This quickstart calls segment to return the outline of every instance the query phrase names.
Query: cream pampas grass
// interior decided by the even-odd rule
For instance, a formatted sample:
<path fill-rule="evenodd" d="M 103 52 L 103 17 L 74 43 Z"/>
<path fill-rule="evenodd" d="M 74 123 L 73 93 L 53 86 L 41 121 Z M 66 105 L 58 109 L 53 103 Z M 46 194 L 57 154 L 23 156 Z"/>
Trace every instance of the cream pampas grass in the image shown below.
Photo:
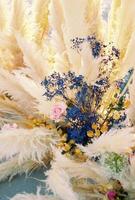
<path fill-rule="evenodd" d="M 57 195 L 64 200 L 68 200 L 71 199 L 76 200 L 78 199 L 77 194 L 74 193 L 72 189 L 71 182 L 70 184 L 70 179 L 69 175 L 63 170 L 58 168 L 56 168 L 55 167 L 48 171 L 50 172 L 46 173 L 48 174 L 47 184 L 51 189 L 56 196 L 57 198 Z"/>
<path fill-rule="evenodd" d="M 8 181 L 11 181 L 13 177 L 19 174 L 20 175 L 24 174 L 29 175 L 29 173 L 30 173 L 34 170 L 43 165 L 41 163 L 30 160 L 27 160 L 23 162 L 19 163 L 18 160 L 18 156 L 14 156 L 14 157 L 9 159 L 6 161 L 5 161 L 0 164 L 0 181 L 4 181 L 8 179 L 10 180 Z"/>
<path fill-rule="evenodd" d="M 53 148 L 53 150 L 55 157 L 55 163 L 54 161 L 53 166 L 58 168 L 58 169 L 62 168 L 63 169 L 69 174 L 70 178 L 76 177 L 79 178 L 84 178 L 91 177 L 91 178 L 100 182 L 102 182 L 106 181 L 106 179 L 103 168 L 98 165 L 97 164 L 92 162 L 89 160 L 83 163 L 78 162 L 65 157 L 66 156 L 61 155 L 61 152 Z"/>
<path fill-rule="evenodd" d="M 36 128 L 28 131 L 27 129 L 18 129 L 20 128 L 13 130 L 5 130 L 0 132 L 0 150 L 1 152 L 0 159 L 10 159 L 16 155 L 18 155 L 18 162 L 20 163 L 24 161 L 29 160 L 40 162 L 46 157 L 50 150 L 49 145 L 53 143 L 53 141 L 56 142 L 57 141 L 53 139 L 56 137 L 52 137 L 53 133 L 54 132 L 47 130 L 43 129 L 39 128 L 41 129 Z"/>
<path fill-rule="evenodd" d="M 53 137 L 52 138 L 53 133 L 52 131 L 46 130 L 46 134 L 44 129 L 39 130 L 36 128 L 31 131 L 29 131 L 25 129 L 5 130 L 1 131 L 0 134 L 0 148 L 1 154 L 0 159 L 2 162 L 0 165 L 0 179 L 1 181 L 9 177 L 11 178 L 17 174 L 27 173 L 32 170 L 35 169 L 40 166 L 44 166 L 47 165 L 51 158 L 51 148 L 50 144 L 51 144 L 55 143 L 57 139 Z"/>
<path fill-rule="evenodd" d="M 97 155 L 101 153 L 110 152 L 123 153 L 121 154 L 127 153 L 131 153 L 132 151 L 132 147 L 134 147 L 135 145 L 135 132 L 134 128 L 122 128 L 124 129 L 116 130 L 112 130 L 106 134 L 100 135 L 102 136 L 98 138 L 94 140 L 93 139 L 93 144 L 90 144 L 86 147 L 81 147 L 84 152 L 88 155 L 92 156 L 93 155 Z"/>
<path fill-rule="evenodd" d="M 71 160 L 62 155 L 61 154 L 57 149 L 53 148 L 53 151 L 55 156 L 55 160 L 52 164 L 52 168 L 46 174 L 48 177 L 46 181 L 48 188 L 52 190 L 55 195 L 60 197 L 65 200 L 67 200 L 71 198 L 76 200 L 80 198 L 79 197 L 77 193 L 72 189 L 72 180 L 76 180 L 78 183 L 78 185 L 74 186 L 77 188 L 77 187 L 79 184 L 80 181 L 78 180 L 82 180 L 88 178 L 97 182 L 100 184 L 101 183 L 106 183 L 107 181 L 107 177 L 106 177 L 104 169 L 98 165 L 91 163 L 93 162 L 88 161 L 84 163 L 77 162 L 73 160 Z M 83 181 L 80 186 L 85 187 L 86 185 L 83 186 Z M 89 195 L 92 197 L 92 194 Z M 96 197 L 99 196 L 101 195 L 97 195 Z M 91 182 L 90 186 L 92 184 Z"/>

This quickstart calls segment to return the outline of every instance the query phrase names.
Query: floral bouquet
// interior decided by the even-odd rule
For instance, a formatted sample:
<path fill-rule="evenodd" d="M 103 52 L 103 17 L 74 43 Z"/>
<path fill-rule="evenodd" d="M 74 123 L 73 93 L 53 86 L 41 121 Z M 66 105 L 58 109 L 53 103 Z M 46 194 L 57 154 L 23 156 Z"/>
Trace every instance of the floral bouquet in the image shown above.
<path fill-rule="evenodd" d="M 1 12 L 0 17 L 1 21 L 0 26 L 0 118 L 0 181 L 11 180 L 15 175 L 24 173 L 28 174 L 35 169 L 40 168 L 45 172 L 45 188 L 46 195 L 42 194 L 40 188 L 35 191 L 38 195 L 30 194 L 16 194 L 11 200 L 90 200 L 135 200 L 135 158 L 134 154 L 135 146 L 135 119 L 134 115 L 135 107 L 134 93 L 135 85 L 134 65 L 135 65 L 134 47 L 135 35 L 135 24 L 134 20 L 135 12 L 135 4 L 134 0 L 113 0 L 107 23 L 102 16 L 103 2 L 99 0 L 34 0 L 31 4 L 27 1 L 15 0 L 9 3 L 8 0 L 1 0 L 0 7 Z M 49 191 L 51 195 L 47 195 Z"/>

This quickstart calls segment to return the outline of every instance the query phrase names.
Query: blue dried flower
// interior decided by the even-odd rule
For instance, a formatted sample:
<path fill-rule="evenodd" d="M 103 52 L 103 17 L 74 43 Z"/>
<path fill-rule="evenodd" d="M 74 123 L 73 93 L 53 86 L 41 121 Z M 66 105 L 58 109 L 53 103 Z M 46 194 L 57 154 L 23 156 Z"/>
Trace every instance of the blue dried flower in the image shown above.
<path fill-rule="evenodd" d="M 86 86 L 86 82 L 84 81 L 84 77 L 82 75 L 76 76 L 74 72 L 69 71 L 67 74 L 64 73 L 60 75 L 59 73 L 54 72 L 53 74 L 43 80 L 42 85 L 44 85 L 45 89 L 44 97 L 45 96 L 50 100 L 56 96 L 61 96 L 65 99 L 68 100 L 67 94 L 67 90 L 69 89 L 71 90 L 75 89 L 77 90 L 81 90 L 81 89 L 85 84 Z"/>
<path fill-rule="evenodd" d="M 87 133 L 90 130 L 92 130 L 92 124 L 96 122 L 97 120 L 97 118 L 96 114 L 93 113 L 89 113 L 83 112 L 77 107 L 75 106 L 73 106 L 67 109 L 67 113 L 66 117 L 68 122 L 69 120 L 71 124 L 67 129 L 68 137 L 69 141 L 71 139 L 75 140 L 76 143 L 79 143 L 84 145 L 87 144 L 90 139 L 88 138 Z"/>
<path fill-rule="evenodd" d="M 113 46 L 112 49 L 112 55 L 114 55 L 118 60 L 120 57 L 120 51 Z"/>
<path fill-rule="evenodd" d="M 103 46 L 101 43 L 102 42 L 97 41 L 96 37 L 94 35 L 92 36 L 88 36 L 85 38 L 81 38 L 77 37 L 72 39 L 71 41 L 72 43 L 72 47 L 70 48 L 76 49 L 80 51 L 82 50 L 82 45 L 84 42 L 87 43 L 92 51 L 92 56 L 93 54 L 94 58 L 97 58 L 100 54 L 101 50 Z"/>
<path fill-rule="evenodd" d="M 84 108 L 88 111 L 89 110 L 90 112 L 91 108 L 91 105 L 93 97 L 93 91 L 91 87 L 89 87 L 85 82 L 81 89 L 77 92 L 76 97 L 76 101 L 78 106 Z"/>
<path fill-rule="evenodd" d="M 86 128 L 77 129 L 79 128 L 67 128 L 68 140 L 73 140 L 77 143 L 79 144 L 86 145 L 88 142 L 89 138 L 87 137 L 87 133 L 85 129 Z"/>
<path fill-rule="evenodd" d="M 99 56 L 101 51 L 101 44 L 99 42 L 95 41 L 95 43 L 92 47 L 92 54 L 94 57 L 95 58 Z"/>
<path fill-rule="evenodd" d="M 43 80 L 41 84 L 44 85 L 45 89 L 45 91 L 44 96 L 48 97 L 46 98 L 50 100 L 54 97 L 60 95 L 64 97 L 65 97 L 64 93 L 65 93 L 66 86 L 65 85 L 65 81 L 64 77 L 61 77 L 59 73 L 54 72 L 54 73 Z"/>

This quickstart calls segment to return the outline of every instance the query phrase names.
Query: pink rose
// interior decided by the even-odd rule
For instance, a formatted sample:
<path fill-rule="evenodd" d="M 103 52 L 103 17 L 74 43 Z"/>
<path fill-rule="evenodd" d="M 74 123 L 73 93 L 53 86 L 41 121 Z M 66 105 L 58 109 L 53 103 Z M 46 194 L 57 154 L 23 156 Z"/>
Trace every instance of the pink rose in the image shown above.
<path fill-rule="evenodd" d="M 53 106 L 51 110 L 50 118 L 55 121 L 57 122 L 60 121 L 66 112 L 66 108 L 67 108 L 66 104 L 61 102 L 62 103 L 58 103 Z"/>
<path fill-rule="evenodd" d="M 115 200 L 117 196 L 117 193 L 114 191 L 108 191 L 107 194 L 108 199 L 111 200 Z"/>
<path fill-rule="evenodd" d="M 17 128 L 18 127 L 16 123 L 12 124 L 4 124 L 2 128 L 1 129 L 2 131 L 7 130 L 12 130 Z"/>

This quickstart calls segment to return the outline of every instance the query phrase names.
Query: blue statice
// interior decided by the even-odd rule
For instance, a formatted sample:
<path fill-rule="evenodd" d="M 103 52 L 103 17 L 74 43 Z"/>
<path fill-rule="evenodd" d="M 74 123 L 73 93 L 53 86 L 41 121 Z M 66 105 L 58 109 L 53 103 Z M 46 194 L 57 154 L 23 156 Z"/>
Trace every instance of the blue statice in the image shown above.
<path fill-rule="evenodd" d="M 95 117 L 94 113 L 89 112 L 85 112 L 83 111 L 78 107 L 74 105 L 70 106 L 72 107 L 67 108 L 67 111 L 66 118 L 71 122 L 72 126 L 80 127 L 81 126 L 87 123 L 88 122 L 89 124 L 93 123 L 94 120 L 95 122 Z"/>
<path fill-rule="evenodd" d="M 54 97 L 60 95 L 58 96 L 62 96 L 64 97 L 66 87 L 65 82 L 65 78 L 60 76 L 60 74 L 55 72 L 53 74 L 47 77 L 45 77 L 44 82 L 43 80 L 41 84 L 45 87 L 45 91 L 44 96 L 46 96 L 48 100 L 50 100 Z"/>
<path fill-rule="evenodd" d="M 84 112 L 76 106 L 71 106 L 73 107 L 69 107 L 67 110 L 66 118 L 69 123 L 70 121 L 70 125 L 67 129 L 68 136 L 68 140 L 73 140 L 77 143 L 85 145 L 86 144 L 90 141 L 90 139 L 87 135 L 87 132 L 91 130 L 92 130 L 92 124 L 97 122 L 97 118 L 96 114 L 88 112 Z"/>
<path fill-rule="evenodd" d="M 100 57 L 99 56 L 101 52 L 101 50 L 103 46 L 101 42 L 97 40 L 95 36 L 94 35 L 92 36 L 87 36 L 86 40 L 89 45 L 90 45 L 90 49 L 92 50 L 92 54 L 94 58 Z"/>
<path fill-rule="evenodd" d="M 89 86 L 85 83 L 77 93 L 76 96 L 76 104 L 80 107 L 84 108 L 85 110 L 90 111 L 91 109 L 91 105 L 93 98 L 93 92 L 92 87 Z"/>
<path fill-rule="evenodd" d="M 71 41 L 72 45 L 71 48 L 73 49 L 77 49 L 77 51 L 80 50 L 78 51 L 82 51 L 82 46 L 83 48 L 82 44 L 86 43 L 88 44 L 94 58 L 96 58 L 100 56 L 102 48 L 103 48 L 103 46 L 101 42 L 97 40 L 95 36 L 93 35 L 94 36 L 89 36 L 81 38 L 80 36 L 80 38 L 78 37 L 72 39 Z"/>
<path fill-rule="evenodd" d="M 76 76 L 75 73 L 76 72 L 73 72 L 69 71 L 66 76 L 66 73 L 65 75 L 67 82 L 67 84 L 70 89 L 77 89 L 81 87 L 83 87 L 81 86 L 85 83 L 84 79 L 85 78 L 81 75 Z"/>
<path fill-rule="evenodd" d="M 87 135 L 87 129 L 84 127 L 80 128 L 67 128 L 68 140 L 73 140 L 78 144 L 86 145 L 88 143 L 89 139 Z"/>
<path fill-rule="evenodd" d="M 84 77 L 82 75 L 76 76 L 74 72 L 69 71 L 66 75 L 65 73 L 62 74 L 55 72 L 51 75 L 47 77 L 45 77 L 44 82 L 43 80 L 41 84 L 45 87 L 45 91 L 44 96 L 46 96 L 48 100 L 50 100 L 56 96 L 61 96 L 65 99 L 67 100 L 67 90 L 70 89 L 77 89 L 83 86 L 84 82 Z"/>

